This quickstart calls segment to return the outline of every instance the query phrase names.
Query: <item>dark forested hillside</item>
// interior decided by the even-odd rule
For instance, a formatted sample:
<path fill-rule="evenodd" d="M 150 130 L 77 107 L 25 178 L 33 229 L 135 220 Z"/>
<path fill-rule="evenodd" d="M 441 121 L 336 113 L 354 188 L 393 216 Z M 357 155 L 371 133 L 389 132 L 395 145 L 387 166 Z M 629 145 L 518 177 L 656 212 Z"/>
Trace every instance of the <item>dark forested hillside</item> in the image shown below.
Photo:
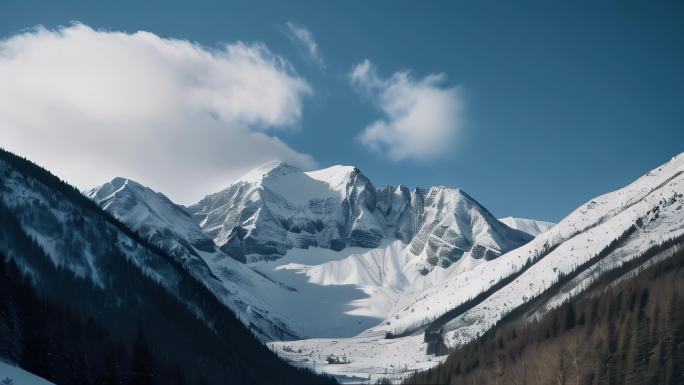
<path fill-rule="evenodd" d="M 42 196 L 50 197 L 45 202 L 33 201 L 27 204 L 0 199 L 0 358 L 18 363 L 24 368 L 58 384 L 309 384 L 332 383 L 330 379 L 288 365 L 257 340 L 231 312 L 212 295 L 210 291 L 173 262 L 172 258 L 146 243 L 71 187 L 27 161 L 0 150 L 0 160 L 9 165 L 11 172 L 0 173 L 0 194 L 9 194 L 4 186 L 10 177 L 21 179 L 22 185 L 41 190 Z M 58 262 L 37 243 L 24 223 L 53 227 L 43 231 L 65 240 L 67 247 L 57 250 L 63 258 Z M 85 253 L 76 247 L 81 241 L 87 249 L 100 281 L 94 281 L 87 275 L 66 266 Z M 145 253 L 132 254 L 120 245 L 124 237 L 130 237 Z M 163 268 L 173 282 L 162 282 L 147 270 L 149 266 Z M 64 221 L 55 221 L 56 214 L 49 212 L 56 207 L 69 214 Z M 155 258 L 156 265 L 141 265 L 131 257 Z"/>
<path fill-rule="evenodd" d="M 617 281 L 614 274 L 603 279 L 589 291 L 535 321 L 523 322 L 524 316 L 509 317 L 476 341 L 467 344 L 451 352 L 446 362 L 426 372 L 414 374 L 406 383 L 471 384 L 511 384 L 515 385 L 552 384 L 562 385 L 625 384 L 684 384 L 684 252 L 680 240 L 667 245 L 678 250 L 673 257 L 657 263 L 636 274 L 630 274 Z M 626 274 L 630 265 L 620 270 Z"/>

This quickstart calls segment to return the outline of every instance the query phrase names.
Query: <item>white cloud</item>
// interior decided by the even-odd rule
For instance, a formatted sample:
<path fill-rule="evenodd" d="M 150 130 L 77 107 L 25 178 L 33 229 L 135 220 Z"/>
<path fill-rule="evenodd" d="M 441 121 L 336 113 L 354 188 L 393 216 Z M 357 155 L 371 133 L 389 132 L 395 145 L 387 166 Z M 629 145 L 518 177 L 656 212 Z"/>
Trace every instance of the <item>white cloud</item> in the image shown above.
<path fill-rule="evenodd" d="M 265 130 L 286 129 L 297 123 L 302 113 L 302 99 L 313 92 L 307 82 L 296 74 L 286 60 L 271 53 L 264 45 L 236 43 L 210 49 L 188 41 L 162 38 L 149 32 L 128 33 L 96 31 L 80 23 L 55 30 L 39 28 L 0 41 L 0 146 L 34 160 L 78 187 L 91 187 L 115 176 L 134 178 L 166 193 L 172 198 L 187 203 L 228 184 L 251 168 L 271 159 L 280 159 L 309 169 L 316 164 L 310 156 L 296 152 Z"/>
<path fill-rule="evenodd" d="M 443 74 L 431 74 L 419 80 L 413 79 L 408 71 L 397 72 L 387 79 L 383 79 L 378 76 L 375 66 L 369 60 L 365 60 L 354 67 L 350 75 L 352 85 L 365 94 L 381 109 L 385 117 L 374 122 L 367 126 L 358 138 L 360 142 L 372 149 L 382 153 L 394 160 L 415 159 L 423 160 L 445 155 L 452 149 L 462 124 L 463 99 L 459 87 L 448 88 L 443 86 L 445 78 Z"/>
<path fill-rule="evenodd" d="M 285 28 L 284 32 L 299 48 L 303 50 L 307 58 L 321 69 L 325 68 L 323 60 L 318 50 L 318 46 L 311 32 L 302 26 L 289 21 L 285 24 Z"/>

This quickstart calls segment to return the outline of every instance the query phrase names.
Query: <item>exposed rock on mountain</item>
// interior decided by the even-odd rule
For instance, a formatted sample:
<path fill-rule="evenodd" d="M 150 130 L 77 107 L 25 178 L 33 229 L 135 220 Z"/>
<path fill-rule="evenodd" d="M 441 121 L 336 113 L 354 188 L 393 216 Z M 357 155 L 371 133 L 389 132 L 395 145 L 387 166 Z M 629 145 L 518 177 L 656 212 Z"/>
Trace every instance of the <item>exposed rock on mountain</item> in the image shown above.
<path fill-rule="evenodd" d="M 509 228 L 494 218 L 489 212 L 461 190 L 442 187 L 409 190 L 405 186 L 376 188 L 356 167 L 336 166 L 316 171 L 306 172 L 280 162 L 271 162 L 252 171 L 222 191 L 208 196 L 188 208 L 205 232 L 210 235 L 222 250 L 242 261 L 282 257 L 288 249 L 315 246 L 339 250 L 350 246 L 377 247 L 383 239 L 399 239 L 410 244 L 413 254 L 423 254 L 426 266 L 430 268 L 436 265 L 447 267 L 467 253 L 476 258 L 492 259 L 504 252 L 524 244 L 532 238 L 526 233 Z"/>

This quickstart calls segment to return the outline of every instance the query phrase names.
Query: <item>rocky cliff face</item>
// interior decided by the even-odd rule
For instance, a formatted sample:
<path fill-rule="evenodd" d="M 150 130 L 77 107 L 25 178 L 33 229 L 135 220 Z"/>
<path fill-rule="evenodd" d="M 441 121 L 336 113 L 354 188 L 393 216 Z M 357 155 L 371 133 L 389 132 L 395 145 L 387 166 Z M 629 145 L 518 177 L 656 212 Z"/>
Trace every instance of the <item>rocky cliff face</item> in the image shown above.
<path fill-rule="evenodd" d="M 306 173 L 290 165 L 274 162 L 254 170 L 224 190 L 206 197 L 188 209 L 206 233 L 211 236 L 220 248 L 237 259 L 244 260 L 248 257 L 257 258 L 275 258 L 282 255 L 291 247 L 304 248 L 316 246 L 339 250 L 348 246 L 377 247 L 385 234 L 380 218 L 374 213 L 375 201 L 375 191 L 369 180 L 353 167 L 337 167 Z"/>
<path fill-rule="evenodd" d="M 490 260 L 529 241 L 532 237 L 525 233 L 509 228 L 498 221 L 482 206 L 460 189 L 454 189 L 443 187 L 432 187 L 425 191 L 417 190 L 413 201 L 420 202 L 415 205 L 414 211 L 419 214 L 419 226 L 411 241 L 411 251 L 415 254 L 423 253 L 428 264 L 446 267 L 468 253 L 472 258 Z"/>
<path fill-rule="evenodd" d="M 202 228 L 224 252 L 242 261 L 276 258 L 285 254 L 288 249 L 315 246 L 339 250 L 350 246 L 377 247 L 383 239 L 398 239 L 411 244 L 411 250 L 416 254 L 423 254 L 428 266 L 438 265 L 446 267 L 467 253 L 476 258 L 492 259 L 504 252 L 528 242 L 532 237 L 525 233 L 510 228 L 498 221 L 483 207 L 461 190 L 442 187 L 410 190 L 404 186 L 375 188 L 368 178 L 355 167 L 335 166 L 322 170 L 305 172 L 284 163 L 272 162 L 256 169 L 222 191 L 208 196 L 188 209 Z"/>

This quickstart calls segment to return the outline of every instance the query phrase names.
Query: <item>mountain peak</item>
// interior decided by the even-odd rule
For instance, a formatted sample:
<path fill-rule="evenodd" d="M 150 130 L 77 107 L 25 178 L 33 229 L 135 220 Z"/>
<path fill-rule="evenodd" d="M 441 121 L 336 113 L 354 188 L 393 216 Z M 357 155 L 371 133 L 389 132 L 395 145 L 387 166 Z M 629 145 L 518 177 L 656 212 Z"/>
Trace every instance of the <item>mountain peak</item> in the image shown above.
<path fill-rule="evenodd" d="M 353 166 L 335 165 L 327 168 L 306 172 L 306 175 L 313 179 L 327 183 L 333 188 L 338 187 L 342 187 L 346 185 L 350 179 L 361 173 L 359 169 Z"/>
<path fill-rule="evenodd" d="M 253 169 L 241 177 L 238 181 L 249 182 L 256 182 L 260 181 L 266 177 L 273 176 L 278 176 L 302 172 L 302 170 L 297 167 L 282 161 L 271 160 Z"/>
<path fill-rule="evenodd" d="M 101 201 L 106 199 L 114 194 L 127 188 L 140 189 L 145 189 L 145 187 L 139 183 L 124 177 L 115 177 L 110 181 L 89 190 L 84 194 L 95 201 Z"/>

